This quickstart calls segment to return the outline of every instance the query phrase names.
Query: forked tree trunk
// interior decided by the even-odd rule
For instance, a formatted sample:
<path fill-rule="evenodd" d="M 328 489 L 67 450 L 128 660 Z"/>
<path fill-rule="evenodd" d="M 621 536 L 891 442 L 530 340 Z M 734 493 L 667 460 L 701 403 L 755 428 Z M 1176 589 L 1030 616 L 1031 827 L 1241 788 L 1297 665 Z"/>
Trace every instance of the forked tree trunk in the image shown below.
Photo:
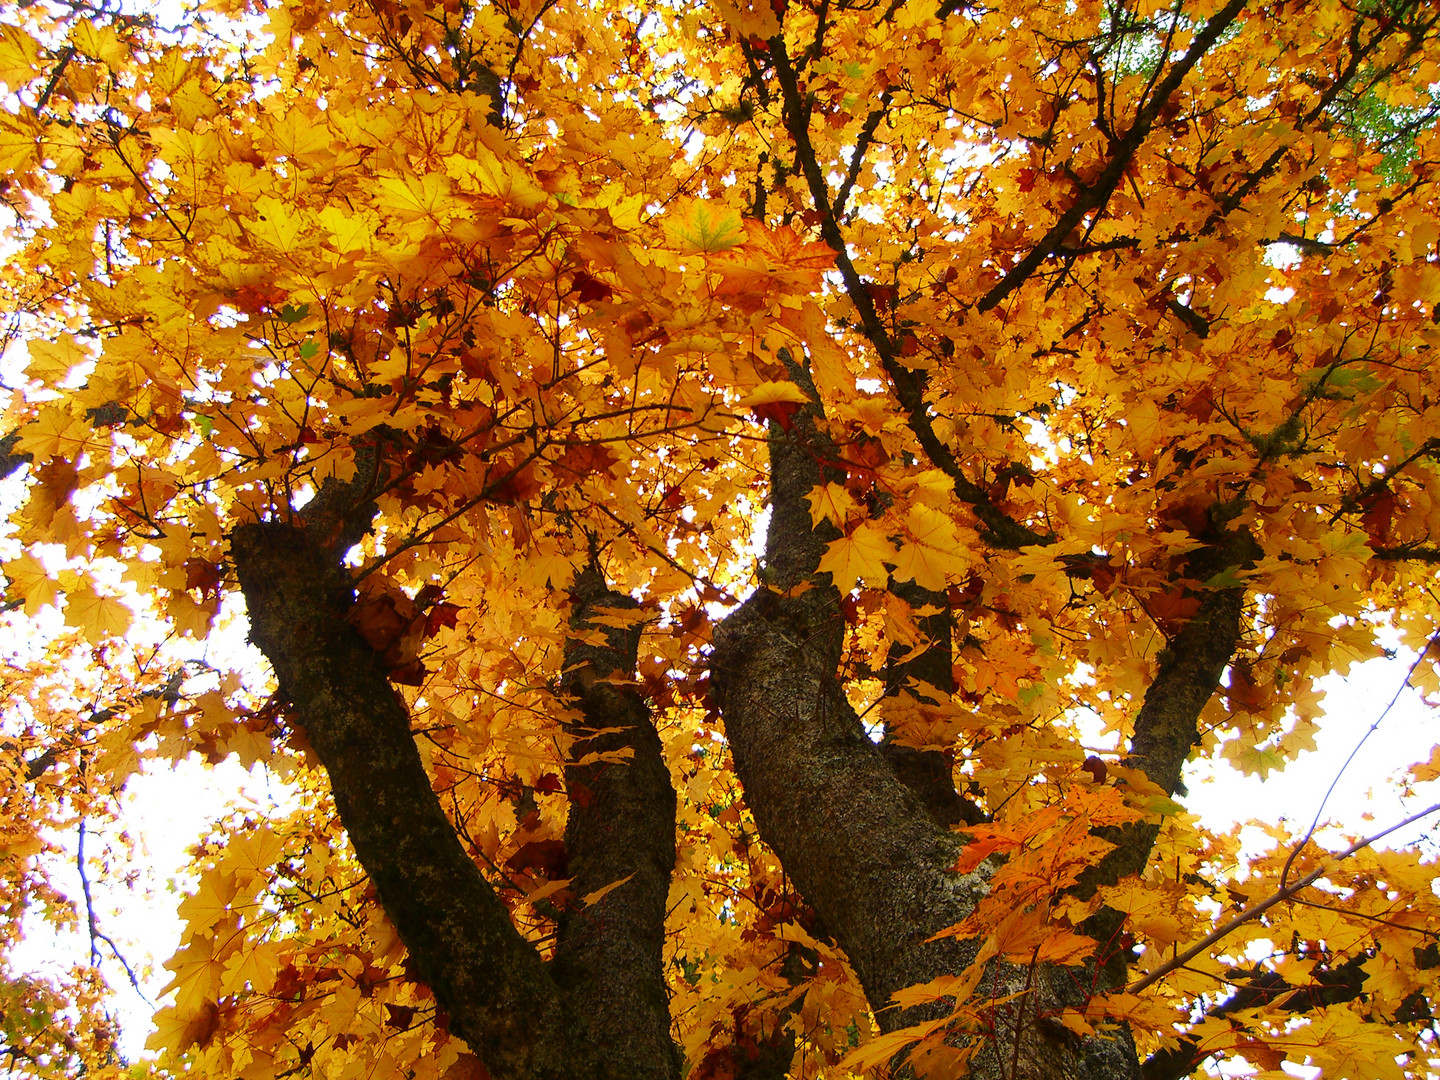
<path fill-rule="evenodd" d="M 570 643 L 563 687 L 581 710 L 568 786 L 587 790 L 588 802 L 572 801 L 566 839 L 577 889 L 590 892 L 630 876 L 594 908 L 564 917 L 551 964 L 517 933 L 495 891 L 465 852 L 424 774 L 405 710 L 377 657 L 345 617 L 354 595 L 338 556 L 316 537 L 356 532 L 347 516 L 344 530 L 259 522 L 234 531 L 231 551 L 250 613 L 253 640 L 265 653 L 328 773 L 346 832 L 416 965 L 463 1036 L 498 1080 L 678 1080 L 683 1066 L 673 1041 L 662 965 L 665 901 L 674 862 L 675 797 L 649 712 L 639 694 L 604 677 L 634 671 L 639 632 L 607 628 L 603 644 Z M 967 970 L 979 943 L 932 935 L 967 918 L 986 891 L 990 870 L 955 873 L 965 835 L 950 826 L 975 814 L 934 760 L 889 755 L 872 742 L 849 704 L 838 672 L 844 630 L 838 590 L 816 567 L 833 532 L 812 527 L 805 498 L 834 454 L 818 430 L 819 405 L 801 410 L 789 431 L 771 431 L 772 502 L 762 587 L 716 629 L 711 665 L 714 691 L 747 804 L 791 881 L 850 960 L 883 1030 L 946 1013 L 946 1002 L 900 1011 L 889 1000 L 901 988 Z M 1074 971 L 1043 964 L 1028 968 L 992 962 L 975 993 L 997 1002 L 969 1066 L 980 1080 L 1133 1080 L 1141 1071 L 1127 1032 L 1081 1040 L 1049 1018 L 1084 1001 L 1083 986 L 1114 984 L 1124 971 Z M 1133 764 L 1174 792 L 1200 709 L 1212 694 L 1238 638 L 1241 593 L 1231 590 L 1203 594 L 1197 616 L 1171 644 L 1138 718 Z M 1142 868 L 1155 835 L 1152 827 L 1115 833 L 1116 851 L 1081 884 L 1085 892 Z M 598 610 L 630 607 L 592 568 L 578 577 L 571 596 L 577 636 Z M 1248 539 L 1231 534 L 1194 558 L 1231 566 L 1246 556 Z M 628 765 L 581 766 L 585 751 L 629 750 Z"/>

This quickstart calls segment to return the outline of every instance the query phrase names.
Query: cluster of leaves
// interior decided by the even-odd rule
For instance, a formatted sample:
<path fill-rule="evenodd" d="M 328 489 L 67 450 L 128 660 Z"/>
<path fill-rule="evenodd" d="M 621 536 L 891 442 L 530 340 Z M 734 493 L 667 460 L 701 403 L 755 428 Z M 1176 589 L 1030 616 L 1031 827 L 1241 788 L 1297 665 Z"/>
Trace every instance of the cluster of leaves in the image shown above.
<path fill-rule="evenodd" d="M 1364 852 L 1329 871 L 1307 901 L 1281 905 L 1134 993 L 1094 974 L 1119 956 L 1141 976 L 1326 857 L 1281 831 L 1274 855 L 1250 859 L 1169 802 L 1190 747 L 1262 776 L 1309 746 L 1324 710 L 1313 681 L 1401 643 L 1422 652 L 1440 625 L 1440 384 L 1437 14 L 1425 3 L 1140 4 L 712 3 L 680 8 L 534 0 L 202 5 L 183 28 L 102 6 L 31 5 L 0 16 L 0 200 L 5 206 L 6 470 L 20 496 L 3 541 L 8 623 L 29 638 L 6 677 L 2 964 L 27 904 L 62 923 L 76 914 L 46 882 L 45 846 L 85 815 L 105 815 L 143 760 L 237 756 L 286 780 L 298 809 L 280 821 L 238 816 L 196 849 L 196 884 L 153 1048 L 196 1075 L 486 1076 L 417 975 L 346 843 L 303 726 L 244 669 L 227 536 L 251 520 L 297 522 L 355 567 L 353 622 L 389 669 L 454 829 L 528 938 L 547 956 L 561 916 L 597 900 L 567 890 L 566 812 L 591 796 L 563 779 L 577 737 L 561 678 L 575 573 L 591 564 L 642 605 L 597 625 L 643 627 L 635 686 L 652 707 L 679 802 L 666 963 L 676 1034 L 697 1077 L 732 1078 L 773 1057 L 796 1078 L 857 1074 L 919 1039 L 942 1072 L 993 1031 L 994 963 L 1091 965 L 1084 1005 L 1055 1019 L 1077 1033 L 1128 1021 L 1141 1050 L 1178 1078 L 1215 1055 L 1387 1076 L 1425 1072 L 1440 909 L 1415 853 Z M 826 543 L 817 574 L 838 591 L 850 701 L 888 744 L 938 756 L 980 813 L 960 868 L 1003 865 L 990 896 L 953 934 L 983 942 L 971 966 L 896 1001 L 955 1003 L 935 1021 L 883 1035 L 855 975 L 757 835 L 709 694 L 706 660 L 714 626 L 755 588 L 795 592 L 754 558 L 770 484 L 764 426 L 781 439 L 816 393 L 828 447 L 801 515 Z M 1091 756 L 1136 735 L 1150 693 L 1229 603 L 1242 617 L 1166 778 Z M 4 1028 L 10 1065 L 37 1074 L 119 1068 L 90 982 L 36 1034 Z M 1078 887 L 1141 821 L 1160 838 L 1118 884 Z M 939 676 L 920 673 L 943 613 L 954 648 Z M 1435 654 L 1423 656 L 1413 684 L 1440 691 Z M 1104 910 L 1127 916 L 1113 941 L 1093 939 Z M 222 672 L 188 667 L 208 640 Z"/>

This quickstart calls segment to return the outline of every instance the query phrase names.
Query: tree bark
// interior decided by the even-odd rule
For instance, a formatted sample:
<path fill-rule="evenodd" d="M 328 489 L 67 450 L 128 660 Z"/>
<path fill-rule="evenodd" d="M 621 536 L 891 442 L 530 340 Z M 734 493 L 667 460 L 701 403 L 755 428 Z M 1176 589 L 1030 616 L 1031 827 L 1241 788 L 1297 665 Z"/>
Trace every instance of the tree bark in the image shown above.
<path fill-rule="evenodd" d="M 935 688 L 944 700 L 955 692 L 953 672 L 953 620 L 947 596 L 924 589 L 913 582 L 890 582 L 889 591 L 916 610 L 935 609 L 932 614 L 916 617 L 916 624 L 929 640 L 928 647 L 904 660 L 901 655 L 909 651 L 898 643 L 892 644 L 885 671 L 886 696 L 907 695 L 931 702 L 931 697 L 907 686 L 911 678 Z M 980 823 L 986 817 L 980 809 L 956 791 L 951 761 L 938 749 L 921 749 L 895 741 L 898 733 L 888 728 L 880 744 L 881 753 L 901 783 L 911 790 L 939 825 L 946 827 Z"/>
<path fill-rule="evenodd" d="M 666 907 L 675 860 L 676 797 L 649 709 L 637 689 L 624 681 L 634 676 L 641 626 L 602 626 L 589 621 L 606 611 L 632 613 L 640 606 L 631 597 L 611 591 L 595 568 L 580 574 L 572 588 L 572 625 L 577 632 L 604 633 L 604 644 L 572 639 L 566 650 L 563 688 L 580 707 L 584 722 L 567 724 L 575 740 L 565 772 L 570 804 L 565 837 L 574 900 L 560 920 L 553 974 L 586 1024 L 610 1075 L 646 1080 L 679 1080 L 682 1058 L 670 1035 L 670 1012 L 663 967 Z M 627 878 L 592 905 L 581 906 L 585 896 Z M 627 753 L 628 760 L 582 761 L 587 755 Z"/>
<path fill-rule="evenodd" d="M 829 531 L 812 529 L 803 498 L 822 479 L 820 461 L 833 459 L 833 450 L 819 430 L 820 408 L 814 403 L 798 413 L 788 433 L 771 424 L 771 514 L 762 587 L 717 629 L 711 661 L 713 689 L 745 795 L 762 837 L 774 850 L 792 881 L 846 953 L 884 1030 L 890 1030 L 949 1012 L 945 1002 L 900 1011 L 889 1000 L 896 990 L 966 970 L 978 952 L 978 942 L 931 936 L 967 917 L 988 888 L 989 868 L 963 874 L 952 871 L 965 839 L 941 825 L 888 765 L 851 708 L 837 673 L 843 636 L 839 594 L 828 575 L 816 573 Z M 971 1060 L 972 1075 L 1013 1080 L 1111 1080 L 1138 1076 L 1139 1064 L 1129 1038 L 1079 1040 L 1039 1017 L 1082 999 L 1069 972 L 1044 965 L 1032 970 L 991 963 L 981 991 L 999 1000 L 1020 995 L 990 1011 L 991 1035 Z"/>
<path fill-rule="evenodd" d="M 232 535 L 231 550 L 251 619 L 251 639 L 273 665 L 281 694 L 288 698 L 329 777 L 336 806 L 354 848 L 420 974 L 451 1019 L 451 1029 L 465 1040 L 497 1080 L 566 1080 L 604 1077 L 587 1032 L 535 949 L 514 928 L 504 904 L 465 851 L 431 786 L 411 733 L 408 715 L 375 652 L 344 618 L 354 595 L 345 569 L 303 530 L 287 523 L 263 522 L 240 526 Z"/>
<path fill-rule="evenodd" d="M 424 772 L 404 708 L 380 660 L 345 618 L 354 594 L 339 551 L 364 530 L 374 505 L 356 500 L 317 518 L 317 528 L 258 522 L 235 530 L 231 549 L 252 619 L 252 640 L 265 652 L 326 770 L 350 840 L 417 967 L 462 1035 L 497 1078 L 678 1080 L 682 1063 L 672 1039 L 662 962 L 665 904 L 674 861 L 675 796 L 651 716 L 633 683 L 639 627 L 606 623 L 606 611 L 626 624 L 636 602 L 611 590 L 593 568 L 576 579 L 562 688 L 579 707 L 565 776 L 571 800 L 565 840 L 577 899 L 624 880 L 590 907 L 574 902 L 561 918 L 551 965 L 516 931 L 501 900 L 464 851 Z M 835 527 L 812 526 L 805 498 L 835 458 L 814 402 L 785 431 L 771 424 L 771 516 L 761 588 L 717 628 L 711 661 L 714 692 L 751 813 L 797 889 L 847 954 L 885 1031 L 949 1013 L 947 1001 L 901 1010 L 890 1002 L 896 991 L 968 969 L 980 943 L 933 935 L 965 919 L 988 890 L 989 863 L 965 875 L 953 870 L 966 838 L 951 829 L 976 814 L 956 793 L 943 755 L 875 745 L 850 706 L 838 670 L 845 633 L 838 590 L 817 567 Z M 976 993 L 996 1001 L 969 1066 L 983 1080 L 1109 1080 L 1140 1075 L 1129 1034 L 1080 1040 L 1045 1017 L 1085 1001 L 1087 987 L 1113 985 L 1124 973 L 990 962 Z M 1195 718 L 1213 692 L 1239 637 L 1240 589 L 1205 592 L 1200 610 L 1170 645 L 1140 713 L 1130 761 L 1172 792 L 1195 737 Z M 933 648 L 891 668 L 897 686 L 912 673 L 943 692 L 950 689 L 947 625 L 942 614 L 925 620 Z M 1142 868 L 1155 835 L 1153 826 L 1116 833 L 1117 850 L 1080 886 L 1086 891 Z M 1245 539 L 1217 537 L 1199 567 L 1237 565 Z M 896 594 L 922 605 L 934 600 L 901 583 Z M 814 393 L 806 373 L 792 363 L 792 377 Z"/>

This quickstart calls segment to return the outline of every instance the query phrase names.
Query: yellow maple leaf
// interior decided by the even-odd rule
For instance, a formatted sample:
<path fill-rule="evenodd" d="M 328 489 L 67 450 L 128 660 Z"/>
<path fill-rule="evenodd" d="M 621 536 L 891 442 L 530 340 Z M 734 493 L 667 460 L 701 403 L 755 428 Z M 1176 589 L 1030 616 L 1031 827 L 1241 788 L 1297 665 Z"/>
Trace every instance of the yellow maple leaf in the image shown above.
<path fill-rule="evenodd" d="M 235 897 L 237 883 L 233 874 L 209 874 L 202 879 L 198 891 L 180 901 L 178 915 L 191 929 L 206 932 L 206 928 L 213 927 L 225 917 Z"/>
<path fill-rule="evenodd" d="M 914 504 L 909 508 L 906 518 L 906 539 L 902 542 L 896 562 L 895 576 L 897 580 L 912 580 L 922 588 L 935 592 L 944 591 L 948 577 L 958 577 L 968 572 L 972 562 L 960 543 L 953 520 L 948 515 L 923 504 Z"/>
<path fill-rule="evenodd" d="M 224 864 L 241 874 L 256 876 L 267 874 L 283 854 L 283 842 L 269 826 L 264 826 L 248 836 L 233 838 L 225 853 Z"/>
<path fill-rule="evenodd" d="M 582 905 L 586 907 L 592 906 L 600 901 L 605 895 L 628 882 L 635 876 L 633 872 L 625 876 L 587 894 L 582 898 Z"/>
<path fill-rule="evenodd" d="M 870 522 L 862 522 L 848 535 L 831 542 L 819 564 L 818 571 L 831 573 L 835 584 L 842 593 L 849 593 L 861 582 L 880 584 L 886 579 L 885 561 L 895 557 L 894 547 L 882 531 Z"/>
<path fill-rule="evenodd" d="M 449 202 L 451 182 L 444 173 L 429 173 L 422 176 L 407 176 L 401 177 L 383 176 L 378 179 L 379 196 L 377 203 L 380 209 L 403 221 L 409 221 L 427 218 L 443 221 L 454 215 L 454 205 Z"/>
<path fill-rule="evenodd" d="M 43 605 L 55 606 L 60 586 L 51 576 L 41 561 L 29 553 L 23 553 L 3 565 L 4 573 L 11 586 L 11 590 L 16 597 L 23 597 L 25 614 L 34 616 Z"/>
<path fill-rule="evenodd" d="M 759 384 L 748 394 L 739 400 L 737 404 L 745 407 L 754 408 L 758 406 L 782 403 L 808 404 L 810 399 L 798 385 L 790 381 L 768 381 Z"/>
<path fill-rule="evenodd" d="M 858 508 L 857 502 L 843 486 L 832 482 L 817 487 L 810 492 L 807 498 L 810 503 L 812 524 L 817 525 L 823 520 L 828 519 L 843 528 L 852 512 Z"/>
<path fill-rule="evenodd" d="M 674 245 L 683 251 L 711 253 L 727 250 L 741 243 L 747 235 L 740 212 L 714 200 L 691 199 L 681 203 L 664 216 L 663 223 L 666 235 Z"/>
<path fill-rule="evenodd" d="M 80 628 L 92 644 L 99 644 L 106 635 L 123 636 L 129 628 L 133 615 L 129 607 L 116 597 L 99 594 L 90 581 L 86 579 L 75 587 L 66 589 L 65 621 L 69 625 Z"/>
<path fill-rule="evenodd" d="M 273 196 L 263 195 L 255 201 L 256 217 L 242 219 L 253 240 L 266 244 L 280 254 L 293 254 L 308 246 L 302 241 L 303 223 L 285 203 Z"/>
<path fill-rule="evenodd" d="M 35 75 L 39 57 L 39 46 L 35 39 L 24 30 L 13 26 L 0 27 L 0 82 L 13 92 L 26 84 Z"/>
<path fill-rule="evenodd" d="M 93 430 L 86 422 L 73 416 L 66 402 L 55 402 L 42 407 L 36 420 L 21 429 L 17 449 L 40 458 L 65 457 L 73 461 L 83 450 Z"/>
<path fill-rule="evenodd" d="M 76 21 L 70 31 L 70 39 L 80 53 L 102 61 L 114 69 L 119 70 L 129 57 L 129 50 L 120 39 L 112 26 L 100 24 L 90 19 Z"/>
<path fill-rule="evenodd" d="M 1432 748 L 1431 754 L 1426 762 L 1413 764 L 1408 771 L 1413 782 L 1424 782 L 1440 778 L 1440 743 Z"/>
<path fill-rule="evenodd" d="M 445 173 L 457 183 L 462 191 L 484 194 L 502 199 L 521 212 L 532 212 L 549 201 L 549 195 L 516 163 L 504 159 L 482 146 L 478 146 L 468 153 L 447 156 L 444 161 Z"/>

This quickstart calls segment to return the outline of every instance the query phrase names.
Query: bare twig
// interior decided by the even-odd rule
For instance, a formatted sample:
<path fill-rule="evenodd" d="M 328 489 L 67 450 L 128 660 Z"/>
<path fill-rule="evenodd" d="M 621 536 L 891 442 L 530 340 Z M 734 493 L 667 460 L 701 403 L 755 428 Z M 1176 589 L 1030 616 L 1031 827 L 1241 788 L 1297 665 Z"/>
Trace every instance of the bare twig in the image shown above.
<path fill-rule="evenodd" d="M 85 843 L 87 834 L 87 820 L 82 817 L 79 822 L 76 857 L 76 867 L 80 880 L 84 902 L 89 939 L 90 961 L 92 966 L 98 967 L 102 960 L 99 944 L 104 943 L 124 970 L 133 988 L 147 1004 L 154 1004 L 144 992 L 134 971 L 113 940 L 99 928 L 93 902 L 91 887 L 86 867 Z"/>
<path fill-rule="evenodd" d="M 1276 905 L 1292 897 L 1334 869 L 1335 864 L 1346 859 L 1383 838 L 1440 810 L 1440 803 L 1436 803 L 1392 826 L 1380 832 L 1356 842 L 1326 861 L 1324 865 L 1292 884 L 1283 886 L 1267 898 L 1249 907 L 1207 936 L 1195 945 L 1173 957 L 1154 971 L 1126 987 L 1124 993 L 1136 994 L 1146 989 L 1222 940 L 1239 927 L 1257 918 Z"/>
<path fill-rule="evenodd" d="M 1295 860 L 1316 831 L 1323 811 L 1340 780 L 1361 749 L 1394 708 L 1400 697 L 1409 686 L 1411 680 L 1439 635 L 1438 631 L 1428 639 L 1407 671 L 1403 680 L 1386 706 L 1360 739 L 1338 771 L 1321 800 L 1311 824 L 1304 835 L 1295 845 L 1284 865 L 1280 879 L 1281 887 L 1285 886 L 1291 868 Z"/>

